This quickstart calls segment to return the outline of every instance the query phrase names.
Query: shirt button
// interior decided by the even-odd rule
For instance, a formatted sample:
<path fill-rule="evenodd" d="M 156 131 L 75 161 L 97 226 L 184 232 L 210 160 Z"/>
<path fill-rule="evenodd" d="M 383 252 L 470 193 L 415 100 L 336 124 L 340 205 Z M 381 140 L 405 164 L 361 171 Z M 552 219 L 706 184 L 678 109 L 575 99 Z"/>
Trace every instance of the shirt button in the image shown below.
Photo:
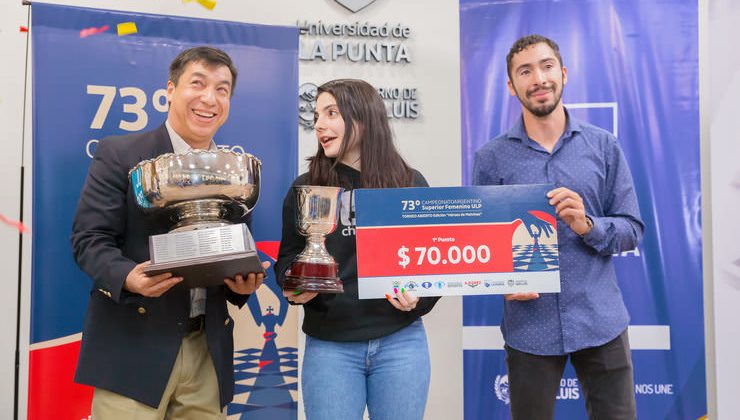
<path fill-rule="evenodd" d="M 226 318 L 224 322 L 224 325 L 227 326 L 228 326 L 229 322 L 230 322 L 229 318 Z"/>
<path fill-rule="evenodd" d="M 137 309 L 137 310 L 140 315 L 142 315 L 146 314 L 146 309 L 142 306 Z"/>

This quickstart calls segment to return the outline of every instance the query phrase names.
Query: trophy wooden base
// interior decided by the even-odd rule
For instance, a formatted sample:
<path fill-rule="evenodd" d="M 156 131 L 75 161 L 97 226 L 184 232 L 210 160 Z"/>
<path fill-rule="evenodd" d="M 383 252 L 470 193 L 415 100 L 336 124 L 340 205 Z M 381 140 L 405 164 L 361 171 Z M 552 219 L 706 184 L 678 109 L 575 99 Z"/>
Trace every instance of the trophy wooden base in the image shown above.
<path fill-rule="evenodd" d="M 174 276 L 183 277 L 183 285 L 188 288 L 205 287 L 220 285 L 225 285 L 224 278 L 233 278 L 238 274 L 246 275 L 251 272 L 264 274 L 265 272 L 255 250 L 246 252 L 217 256 L 196 258 L 174 262 L 155 264 L 150 265 L 143 270 L 148 276 L 169 272 Z"/>
<path fill-rule="evenodd" d="M 336 263 L 327 264 L 313 263 L 295 261 L 291 264 L 291 268 L 286 273 L 286 277 L 282 289 L 285 291 L 300 291 L 324 293 L 344 293 L 343 284 L 337 273 L 338 267 Z"/>

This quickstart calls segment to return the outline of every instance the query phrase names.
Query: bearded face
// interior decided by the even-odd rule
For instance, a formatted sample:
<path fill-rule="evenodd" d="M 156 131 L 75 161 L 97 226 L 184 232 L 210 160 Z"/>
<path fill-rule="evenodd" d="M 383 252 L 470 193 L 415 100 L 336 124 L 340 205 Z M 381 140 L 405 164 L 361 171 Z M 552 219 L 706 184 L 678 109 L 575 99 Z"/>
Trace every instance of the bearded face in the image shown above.
<path fill-rule="evenodd" d="M 553 112 L 561 103 L 563 87 L 567 80 L 567 70 L 561 64 L 550 47 L 542 42 L 528 47 L 513 56 L 511 63 L 511 75 L 508 83 L 511 94 L 516 96 L 524 108 L 536 117 L 544 117 Z"/>

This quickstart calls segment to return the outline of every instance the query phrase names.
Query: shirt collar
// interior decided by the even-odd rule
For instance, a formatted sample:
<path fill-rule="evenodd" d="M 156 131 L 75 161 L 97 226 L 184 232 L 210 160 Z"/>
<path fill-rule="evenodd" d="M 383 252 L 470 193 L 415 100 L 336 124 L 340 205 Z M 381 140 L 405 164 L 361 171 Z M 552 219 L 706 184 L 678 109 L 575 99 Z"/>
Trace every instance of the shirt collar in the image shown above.
<path fill-rule="evenodd" d="M 517 139 L 526 144 L 530 142 L 536 143 L 528 137 L 525 129 L 522 115 L 521 115 L 507 133 L 507 137 L 510 139 Z M 575 119 L 571 118 L 567 108 L 563 108 L 566 114 L 566 126 L 564 131 L 560 138 L 561 139 L 569 139 L 574 133 L 583 131 L 583 126 L 581 122 Z"/>
<path fill-rule="evenodd" d="M 172 128 L 172 127 L 168 120 L 166 120 L 165 125 L 169 135 L 173 149 L 175 154 L 184 154 L 194 149 Z M 217 147 L 215 143 L 212 139 L 208 148 L 208 151 L 218 151 Z"/>

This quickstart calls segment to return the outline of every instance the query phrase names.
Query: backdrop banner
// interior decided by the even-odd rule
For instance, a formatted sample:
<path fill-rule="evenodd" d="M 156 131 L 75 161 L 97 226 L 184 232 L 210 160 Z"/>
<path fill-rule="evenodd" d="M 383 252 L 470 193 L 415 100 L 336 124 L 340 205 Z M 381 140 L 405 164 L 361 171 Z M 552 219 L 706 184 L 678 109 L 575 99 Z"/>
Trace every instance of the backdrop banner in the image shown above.
<path fill-rule="evenodd" d="M 631 318 L 630 335 L 634 365 L 638 418 L 695 419 L 706 414 L 706 401 L 702 293 L 698 73 L 698 14 L 696 2 L 673 0 L 650 2 L 635 0 L 522 0 L 461 0 L 460 22 L 461 32 L 462 163 L 464 184 L 470 183 L 474 152 L 491 139 L 505 131 L 520 117 L 520 103 L 507 92 L 506 54 L 514 41 L 525 34 L 538 33 L 558 41 L 569 78 L 562 97 L 571 114 L 613 132 L 619 139 L 633 174 L 646 231 L 642 244 L 636 250 L 614 255 L 619 281 Z M 501 334 L 502 298 L 498 296 L 470 296 L 463 298 L 465 419 L 508 419 L 508 382 Z M 567 366 L 557 397 L 556 419 L 586 419 L 583 396 L 573 369 Z"/>
<path fill-rule="evenodd" d="M 66 7 L 34 3 L 32 16 L 33 66 L 33 222 L 31 314 L 28 413 L 30 419 L 66 418 L 75 419 L 89 418 L 92 389 L 72 382 L 79 349 L 81 330 L 91 283 L 73 261 L 69 237 L 77 202 L 97 141 L 105 136 L 153 129 L 164 122 L 167 110 L 166 89 L 169 63 L 182 49 L 205 44 L 219 47 L 231 55 L 240 73 L 231 105 L 231 116 L 214 139 L 219 147 L 252 153 L 263 162 L 261 195 L 253 216 L 253 233 L 263 260 L 275 260 L 280 233 L 282 198 L 296 174 L 297 144 L 298 29 L 293 28 Z M 237 380 L 234 401 L 227 409 L 231 418 L 270 419 L 296 417 L 297 361 L 297 338 L 294 332 L 278 337 L 278 332 L 287 320 L 288 308 L 269 269 L 269 279 L 243 310 L 233 312 L 240 336 L 235 337 L 235 371 Z"/>

